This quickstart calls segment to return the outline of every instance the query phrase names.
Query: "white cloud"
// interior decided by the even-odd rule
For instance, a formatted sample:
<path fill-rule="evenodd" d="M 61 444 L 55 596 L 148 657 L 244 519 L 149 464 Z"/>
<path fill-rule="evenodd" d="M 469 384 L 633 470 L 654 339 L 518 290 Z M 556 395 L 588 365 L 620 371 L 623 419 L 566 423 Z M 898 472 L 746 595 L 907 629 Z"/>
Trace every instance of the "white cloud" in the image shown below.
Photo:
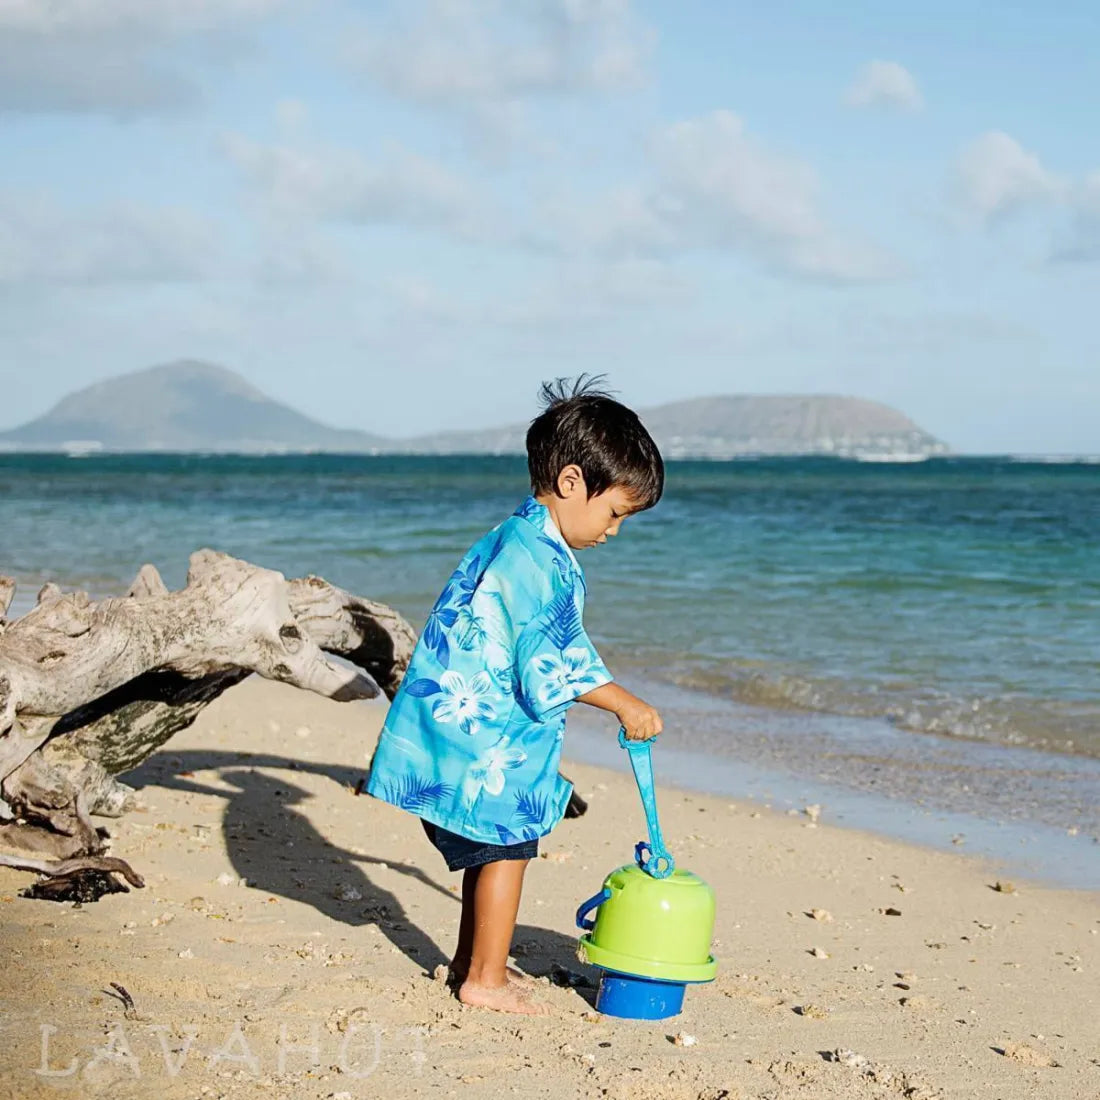
<path fill-rule="evenodd" d="M 320 146 L 295 133 L 282 143 L 260 144 L 236 135 L 223 139 L 224 152 L 262 202 L 262 211 L 301 233 L 317 223 L 392 224 L 437 231 L 463 241 L 526 249 L 594 265 L 604 279 L 612 269 L 626 295 L 625 273 L 667 272 L 667 261 L 697 251 L 709 250 L 744 256 L 776 272 L 829 282 L 875 281 L 899 276 L 901 264 L 879 248 L 831 226 L 821 212 L 816 176 L 806 163 L 771 151 L 748 133 L 739 117 L 720 111 L 659 129 L 650 143 L 648 178 L 593 197 L 583 192 L 548 199 L 535 209 L 513 212 L 486 180 L 469 178 L 440 163 L 393 144 L 371 159 L 352 149 Z"/>
<path fill-rule="evenodd" d="M 1044 168 L 1036 155 L 1023 149 L 1017 141 L 1001 131 L 991 131 L 978 138 L 964 149 L 958 160 L 958 181 L 965 204 L 981 218 L 990 219 L 1007 214 L 1028 204 L 1058 200 L 1064 193 L 1064 183 Z"/>
<path fill-rule="evenodd" d="M 43 35 L 125 28 L 139 28 L 161 34 L 172 34 L 189 31 L 208 30 L 234 20 L 267 15 L 281 4 L 282 0 L 0 0 L 0 30 L 30 32 Z"/>
<path fill-rule="evenodd" d="M 525 298 L 488 307 L 485 324 L 501 323 L 517 327 L 549 327 L 582 323 L 602 323 L 626 314 L 650 314 L 655 310 L 665 311 L 690 304 L 696 291 L 691 282 L 670 265 L 660 260 L 627 257 L 608 261 L 572 261 L 557 267 L 550 276 L 534 286 Z"/>
<path fill-rule="evenodd" d="M 675 123 L 656 136 L 655 158 L 664 191 L 676 196 L 679 220 L 701 218 L 707 232 L 734 243 L 747 235 L 763 240 L 786 241 L 806 240 L 818 237 L 822 231 L 815 200 L 816 180 L 808 165 L 771 152 L 748 135 L 741 119 L 729 111 L 717 111 L 706 117 Z"/>
<path fill-rule="evenodd" d="M 1083 182 L 1071 190 L 1072 219 L 1066 237 L 1055 250 L 1053 259 L 1065 261 L 1100 261 L 1100 171 L 1095 171 L 1085 178 Z"/>
<path fill-rule="evenodd" d="M 983 223 L 990 225 L 1024 209 L 1033 209 L 1047 216 L 1051 223 L 1052 246 L 1047 258 L 1055 261 L 1100 262 L 1100 169 L 1080 178 L 1056 174 L 1046 168 L 1037 154 L 1027 151 L 1012 137 L 1000 131 L 992 131 L 979 137 L 964 149 L 957 163 L 956 193 L 965 207 Z"/>
<path fill-rule="evenodd" d="M 394 307 L 393 319 L 399 327 L 430 325 L 441 328 L 460 327 L 478 332 L 505 328 L 549 331 L 563 326 L 600 325 L 624 316 L 689 305 L 694 296 L 694 286 L 668 265 L 658 260 L 621 259 L 617 260 L 572 260 L 555 265 L 543 277 L 515 286 L 509 292 L 488 298 L 457 295 L 422 277 L 404 275 L 388 280 L 384 288 Z"/>
<path fill-rule="evenodd" d="M 772 268 L 804 276 L 841 281 L 874 280 L 898 275 L 897 264 L 872 246 L 837 231 L 827 224 L 819 209 L 817 179 L 809 165 L 769 150 L 748 134 L 741 119 L 725 110 L 701 118 L 678 123 L 658 135 L 654 152 L 659 182 L 657 194 L 665 221 L 674 224 L 687 247 L 713 247 L 747 251 Z"/>
<path fill-rule="evenodd" d="M 628 0 L 417 0 L 393 6 L 399 14 L 386 26 L 373 27 L 349 45 L 349 55 L 363 72 L 395 95 L 420 102 L 453 105 L 458 101 L 506 101 L 533 95 L 594 90 L 613 90 L 636 85 L 643 77 L 649 36 L 634 22 Z"/>
<path fill-rule="evenodd" d="M 845 102 L 852 107 L 884 106 L 910 111 L 920 110 L 923 106 L 923 99 L 913 75 L 901 64 L 891 61 L 873 60 L 862 67 L 845 93 Z"/>
<path fill-rule="evenodd" d="M 237 33 L 295 0 L 0 0 L 0 111 L 39 112 L 102 112 L 120 115 L 183 109 L 200 99 L 201 78 L 196 74 L 196 60 L 202 49 Z M 185 59 L 173 55 L 172 48 L 184 42 L 201 47 Z"/>
<path fill-rule="evenodd" d="M 191 106 L 199 100 L 198 88 L 182 74 L 158 63 L 142 51 L 116 40 L 76 41 L 72 39 L 28 41 L 26 36 L 0 32 L 0 112 L 40 113 L 44 112 L 103 113 L 121 116 L 182 110 Z"/>
<path fill-rule="evenodd" d="M 633 13 L 630 0 L 397 0 L 389 5 L 388 16 L 371 22 L 364 30 L 350 36 L 345 52 L 348 63 L 368 80 L 397 98 L 430 108 L 457 113 L 470 128 L 477 146 L 494 152 L 523 140 L 539 141 L 528 133 L 525 107 L 532 99 L 583 94 L 615 93 L 644 85 L 655 34 Z"/>
<path fill-rule="evenodd" d="M 201 278 L 217 271 L 220 256 L 216 233 L 207 221 L 191 211 L 175 208 L 153 208 L 130 203 L 85 210 L 70 209 L 44 197 L 7 193 L 0 201 L 0 285 L 15 287 L 64 284 L 94 285 L 171 282 Z"/>
<path fill-rule="evenodd" d="M 528 229 L 523 242 L 536 250 L 569 253 L 597 252 L 613 256 L 672 254 L 682 247 L 682 237 L 673 220 L 681 204 L 656 194 L 653 186 L 635 185 L 619 187 L 594 197 L 572 193 L 559 194 L 543 202 L 532 226 Z"/>
<path fill-rule="evenodd" d="M 490 233 L 490 224 L 480 193 L 471 183 L 439 163 L 395 145 L 376 163 L 349 149 L 278 145 L 262 145 L 233 134 L 222 141 L 227 155 L 276 216 L 297 220 L 326 220 L 365 224 L 395 223 L 441 229 L 462 237 L 477 238 Z"/>
<path fill-rule="evenodd" d="M 545 221 L 551 229 L 539 235 L 545 246 L 583 250 L 589 248 L 615 255 L 669 255 L 703 248 L 746 253 L 774 270 L 830 281 L 878 280 L 899 275 L 899 265 L 881 250 L 830 228 L 820 212 L 815 173 L 805 164 L 767 149 L 746 132 L 742 119 L 724 110 L 709 115 L 673 124 L 656 134 L 650 154 L 655 178 L 648 185 L 617 190 L 594 203 L 564 201 L 547 206 Z"/>
<path fill-rule="evenodd" d="M 267 288 L 292 287 L 296 292 L 352 285 L 356 278 L 356 272 L 345 250 L 334 240 L 316 229 L 301 227 L 290 233 L 284 225 L 264 223 L 259 228 L 255 250 L 251 254 L 251 274 L 257 284 Z"/>

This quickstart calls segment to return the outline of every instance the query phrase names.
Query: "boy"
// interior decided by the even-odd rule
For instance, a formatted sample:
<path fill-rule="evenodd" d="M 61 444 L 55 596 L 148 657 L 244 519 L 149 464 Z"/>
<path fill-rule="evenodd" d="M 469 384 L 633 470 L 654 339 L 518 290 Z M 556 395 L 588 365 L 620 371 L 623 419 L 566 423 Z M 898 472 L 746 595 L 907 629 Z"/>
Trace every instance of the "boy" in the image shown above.
<path fill-rule="evenodd" d="M 531 987 L 507 964 L 526 865 L 537 853 L 538 839 L 561 821 L 572 787 L 558 772 L 566 709 L 576 700 L 615 714 L 631 739 L 644 739 L 662 732 L 658 711 L 614 682 L 581 625 L 586 582 L 573 552 L 601 544 L 618 533 L 625 517 L 653 506 L 662 495 L 664 471 L 659 451 L 635 413 L 582 379 L 570 390 L 564 380 L 541 388 L 545 409 L 531 424 L 526 440 L 532 493 L 514 514 L 472 546 L 434 605 L 388 715 L 371 764 L 368 793 L 418 815 L 429 838 L 453 870 L 464 870 L 459 938 L 449 972 L 462 1003 L 538 1016 L 548 1010 L 531 998 Z"/>

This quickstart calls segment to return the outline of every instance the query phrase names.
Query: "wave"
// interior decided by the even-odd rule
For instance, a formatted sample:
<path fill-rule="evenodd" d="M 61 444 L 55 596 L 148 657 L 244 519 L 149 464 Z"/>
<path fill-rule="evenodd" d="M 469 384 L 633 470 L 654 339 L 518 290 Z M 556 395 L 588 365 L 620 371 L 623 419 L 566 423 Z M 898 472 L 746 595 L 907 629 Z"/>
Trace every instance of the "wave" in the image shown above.
<path fill-rule="evenodd" d="M 896 464 L 903 464 L 922 463 L 928 461 L 932 456 L 923 453 L 892 452 L 883 454 L 871 453 L 858 453 L 853 456 L 856 461 L 863 463 Z"/>
<path fill-rule="evenodd" d="M 1015 463 L 1049 465 L 1059 466 L 1064 465 L 1100 465 L 1100 455 L 1084 454 L 1080 455 L 1038 454 L 1014 454 L 1005 457 L 1007 462 Z"/>
<path fill-rule="evenodd" d="M 1050 752 L 1100 758 L 1100 710 L 1088 704 L 1020 697 L 980 696 L 960 697 L 907 685 L 867 683 L 817 678 L 772 670 L 740 669 L 727 665 L 717 667 L 697 666 L 650 669 L 651 673 L 684 688 L 730 698 L 745 704 L 773 709 L 823 713 L 886 721 L 897 728 L 916 733 L 1044 750 Z"/>

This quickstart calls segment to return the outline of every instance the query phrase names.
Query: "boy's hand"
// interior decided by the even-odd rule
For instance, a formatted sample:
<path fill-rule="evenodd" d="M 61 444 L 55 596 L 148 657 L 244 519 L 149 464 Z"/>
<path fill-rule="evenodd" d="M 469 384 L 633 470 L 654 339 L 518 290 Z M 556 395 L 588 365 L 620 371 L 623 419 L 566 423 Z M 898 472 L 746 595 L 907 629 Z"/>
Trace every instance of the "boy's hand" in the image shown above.
<path fill-rule="evenodd" d="M 624 730 L 628 740 L 644 740 L 659 735 L 663 729 L 663 723 L 657 710 L 615 682 L 610 682 L 577 697 L 579 701 L 615 714 Z"/>
<path fill-rule="evenodd" d="M 635 699 L 632 704 L 621 708 L 616 712 L 628 740 L 644 740 L 659 735 L 663 730 L 663 722 L 657 710 L 640 699 Z"/>

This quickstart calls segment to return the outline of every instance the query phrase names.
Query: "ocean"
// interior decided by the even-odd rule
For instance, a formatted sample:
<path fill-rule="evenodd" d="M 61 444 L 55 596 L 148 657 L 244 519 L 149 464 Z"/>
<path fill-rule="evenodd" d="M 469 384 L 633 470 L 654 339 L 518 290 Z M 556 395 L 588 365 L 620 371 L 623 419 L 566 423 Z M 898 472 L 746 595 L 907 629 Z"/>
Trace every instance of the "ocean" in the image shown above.
<path fill-rule="evenodd" d="M 1100 864 L 1100 464 L 947 457 L 899 464 L 799 458 L 669 463 L 665 497 L 655 510 L 627 520 L 618 539 L 581 555 L 590 588 L 586 624 L 609 664 L 627 684 L 662 707 L 682 771 L 728 775 L 728 794 L 768 794 L 793 806 L 804 796 L 846 805 L 849 819 L 886 829 L 899 804 L 1009 827 L 1037 826 L 1082 839 Z M 527 492 L 525 463 L 514 457 L 19 455 L 0 455 L 0 571 L 16 577 L 22 608 L 46 580 L 101 596 L 121 594 L 144 562 L 153 561 L 171 587 L 183 585 L 188 553 L 207 545 L 294 576 L 314 572 L 357 593 L 394 605 L 418 627 L 450 571 L 473 540 L 509 514 Z"/>

